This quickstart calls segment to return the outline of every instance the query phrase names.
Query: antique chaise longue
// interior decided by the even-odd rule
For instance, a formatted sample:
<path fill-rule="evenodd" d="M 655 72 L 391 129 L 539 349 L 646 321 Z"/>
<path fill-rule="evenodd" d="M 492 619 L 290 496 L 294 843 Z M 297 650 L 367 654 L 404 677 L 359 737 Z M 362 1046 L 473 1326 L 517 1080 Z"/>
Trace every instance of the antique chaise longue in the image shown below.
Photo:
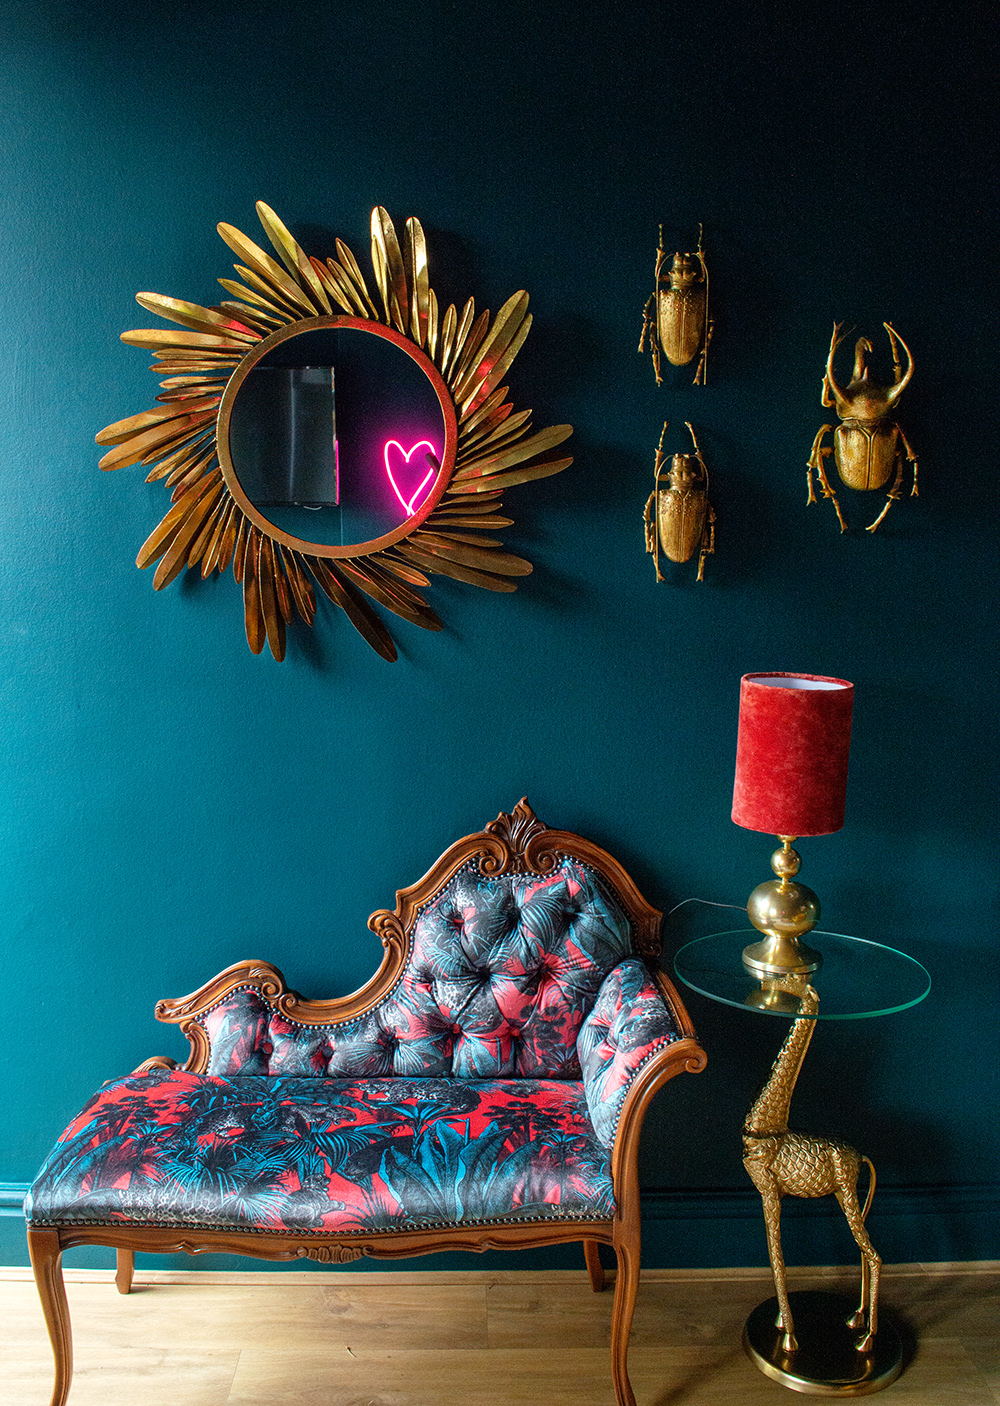
<path fill-rule="evenodd" d="M 640 1216 L 637 1157 L 641 1121 L 654 1094 L 677 1072 L 702 1070 L 706 1060 L 677 992 L 658 966 L 661 914 L 646 903 L 619 862 L 587 839 L 545 827 L 525 802 L 450 847 L 419 883 L 398 892 L 395 911 L 376 911 L 369 924 L 386 949 L 379 970 L 361 990 L 343 998 L 311 1002 L 288 990 L 280 971 L 263 961 L 240 961 L 187 998 L 159 1002 L 156 1017 L 179 1025 L 192 1046 L 186 1065 L 158 1056 L 103 1086 L 68 1127 L 49 1155 L 25 1203 L 32 1262 L 55 1358 L 54 1406 L 64 1406 L 72 1374 L 71 1331 L 60 1258 L 67 1247 L 93 1243 L 117 1248 L 119 1291 L 130 1291 L 135 1252 L 236 1252 L 271 1260 L 312 1259 L 323 1263 L 583 1241 L 592 1287 L 604 1287 L 599 1245 L 613 1246 L 618 1264 L 612 1318 L 612 1372 L 618 1406 L 634 1406 L 625 1357 L 640 1273 Z"/>

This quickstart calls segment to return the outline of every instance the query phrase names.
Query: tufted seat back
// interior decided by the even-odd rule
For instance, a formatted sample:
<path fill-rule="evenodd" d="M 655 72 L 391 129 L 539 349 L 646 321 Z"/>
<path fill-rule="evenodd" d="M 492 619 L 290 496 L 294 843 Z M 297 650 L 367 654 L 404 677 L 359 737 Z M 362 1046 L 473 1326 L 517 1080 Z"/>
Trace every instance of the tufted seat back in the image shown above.
<path fill-rule="evenodd" d="M 484 877 L 475 861 L 464 865 L 417 913 L 408 960 L 396 986 L 370 1010 L 350 1020 L 322 1025 L 297 1023 L 272 1007 L 261 992 L 248 986 L 232 992 L 200 1018 L 211 1047 L 207 1072 L 221 1076 L 258 1075 L 337 1077 L 385 1076 L 490 1079 L 509 1077 L 580 1079 L 577 1036 L 607 974 L 632 952 L 630 920 L 610 886 L 586 863 L 568 857 L 549 875 L 513 873 Z"/>

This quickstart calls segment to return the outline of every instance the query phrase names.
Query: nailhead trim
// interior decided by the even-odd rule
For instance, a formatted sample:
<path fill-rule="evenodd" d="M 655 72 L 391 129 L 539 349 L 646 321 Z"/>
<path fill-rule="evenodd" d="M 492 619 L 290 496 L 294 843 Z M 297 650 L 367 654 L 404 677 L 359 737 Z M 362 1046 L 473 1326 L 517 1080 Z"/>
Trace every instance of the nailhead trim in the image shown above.
<path fill-rule="evenodd" d="M 593 1222 L 595 1218 L 580 1211 L 571 1215 L 550 1216 L 501 1217 L 471 1221 L 419 1221 L 401 1225 L 394 1230 L 366 1230 L 322 1231 L 255 1228 L 222 1224 L 208 1224 L 185 1222 L 165 1222 L 129 1220 L 106 1221 L 102 1220 L 84 1221 L 31 1220 L 27 1223 L 33 1228 L 60 1227 L 71 1229 L 80 1226 L 129 1229 L 135 1227 L 197 1232 L 199 1230 L 251 1236 L 262 1235 L 279 1235 L 291 1238 L 303 1237 L 356 1238 L 407 1233 L 411 1230 L 438 1229 L 460 1229 L 519 1224 Z"/>

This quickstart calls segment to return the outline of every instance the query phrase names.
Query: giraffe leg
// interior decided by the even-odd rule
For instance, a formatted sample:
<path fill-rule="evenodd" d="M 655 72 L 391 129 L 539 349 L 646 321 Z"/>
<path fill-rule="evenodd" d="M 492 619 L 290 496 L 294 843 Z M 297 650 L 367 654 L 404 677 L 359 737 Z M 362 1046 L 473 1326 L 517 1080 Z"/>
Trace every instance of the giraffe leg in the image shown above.
<path fill-rule="evenodd" d="M 782 1328 L 784 1333 L 782 1345 L 784 1351 L 788 1354 L 797 1350 L 793 1319 L 787 1292 L 785 1265 L 781 1247 L 780 1228 L 781 1197 L 777 1185 L 769 1174 L 759 1169 L 754 1169 L 745 1162 L 749 1174 L 762 1198 L 769 1253 L 779 1310 L 776 1326 Z"/>
<path fill-rule="evenodd" d="M 858 1352 L 868 1352 L 873 1345 L 877 1329 L 877 1296 L 881 1261 L 868 1236 L 854 1183 L 846 1180 L 835 1193 L 844 1212 L 853 1236 L 862 1254 L 862 1298 L 858 1313 L 849 1320 L 849 1326 L 863 1328 L 865 1324 L 865 1313 L 867 1309 L 867 1329 L 856 1344 Z"/>
<path fill-rule="evenodd" d="M 584 1240 L 584 1248 L 585 1260 L 593 1291 L 598 1293 L 604 1290 L 606 1281 L 604 1269 L 601 1263 L 599 1253 L 599 1241 Z"/>

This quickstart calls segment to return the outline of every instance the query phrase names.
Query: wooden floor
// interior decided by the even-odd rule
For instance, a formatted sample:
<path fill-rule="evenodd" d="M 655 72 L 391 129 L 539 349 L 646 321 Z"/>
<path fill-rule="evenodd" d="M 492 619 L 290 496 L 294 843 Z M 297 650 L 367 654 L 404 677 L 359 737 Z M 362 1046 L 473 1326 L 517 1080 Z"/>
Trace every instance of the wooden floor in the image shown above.
<path fill-rule="evenodd" d="M 611 1293 L 592 1294 L 582 1268 L 575 1272 L 357 1273 L 138 1274 L 133 1294 L 119 1297 L 108 1274 L 67 1272 L 76 1348 L 76 1372 L 68 1406 L 453 1406 L 614 1406 L 607 1351 Z M 740 1344 L 743 1319 L 772 1290 L 766 1271 L 651 1271 L 643 1277 L 632 1338 L 631 1375 L 639 1406 L 785 1406 L 802 1399 L 764 1377 L 744 1356 Z M 886 1406 L 997 1406 L 1000 1401 L 1000 1265 L 893 1266 L 884 1273 L 882 1303 L 909 1341 L 911 1358 L 900 1380 L 887 1389 Z M 51 1358 L 29 1271 L 0 1270 L 0 1401 L 6 1406 L 49 1406 Z M 848 1272 L 814 1270 L 795 1273 L 792 1288 L 856 1288 Z"/>

